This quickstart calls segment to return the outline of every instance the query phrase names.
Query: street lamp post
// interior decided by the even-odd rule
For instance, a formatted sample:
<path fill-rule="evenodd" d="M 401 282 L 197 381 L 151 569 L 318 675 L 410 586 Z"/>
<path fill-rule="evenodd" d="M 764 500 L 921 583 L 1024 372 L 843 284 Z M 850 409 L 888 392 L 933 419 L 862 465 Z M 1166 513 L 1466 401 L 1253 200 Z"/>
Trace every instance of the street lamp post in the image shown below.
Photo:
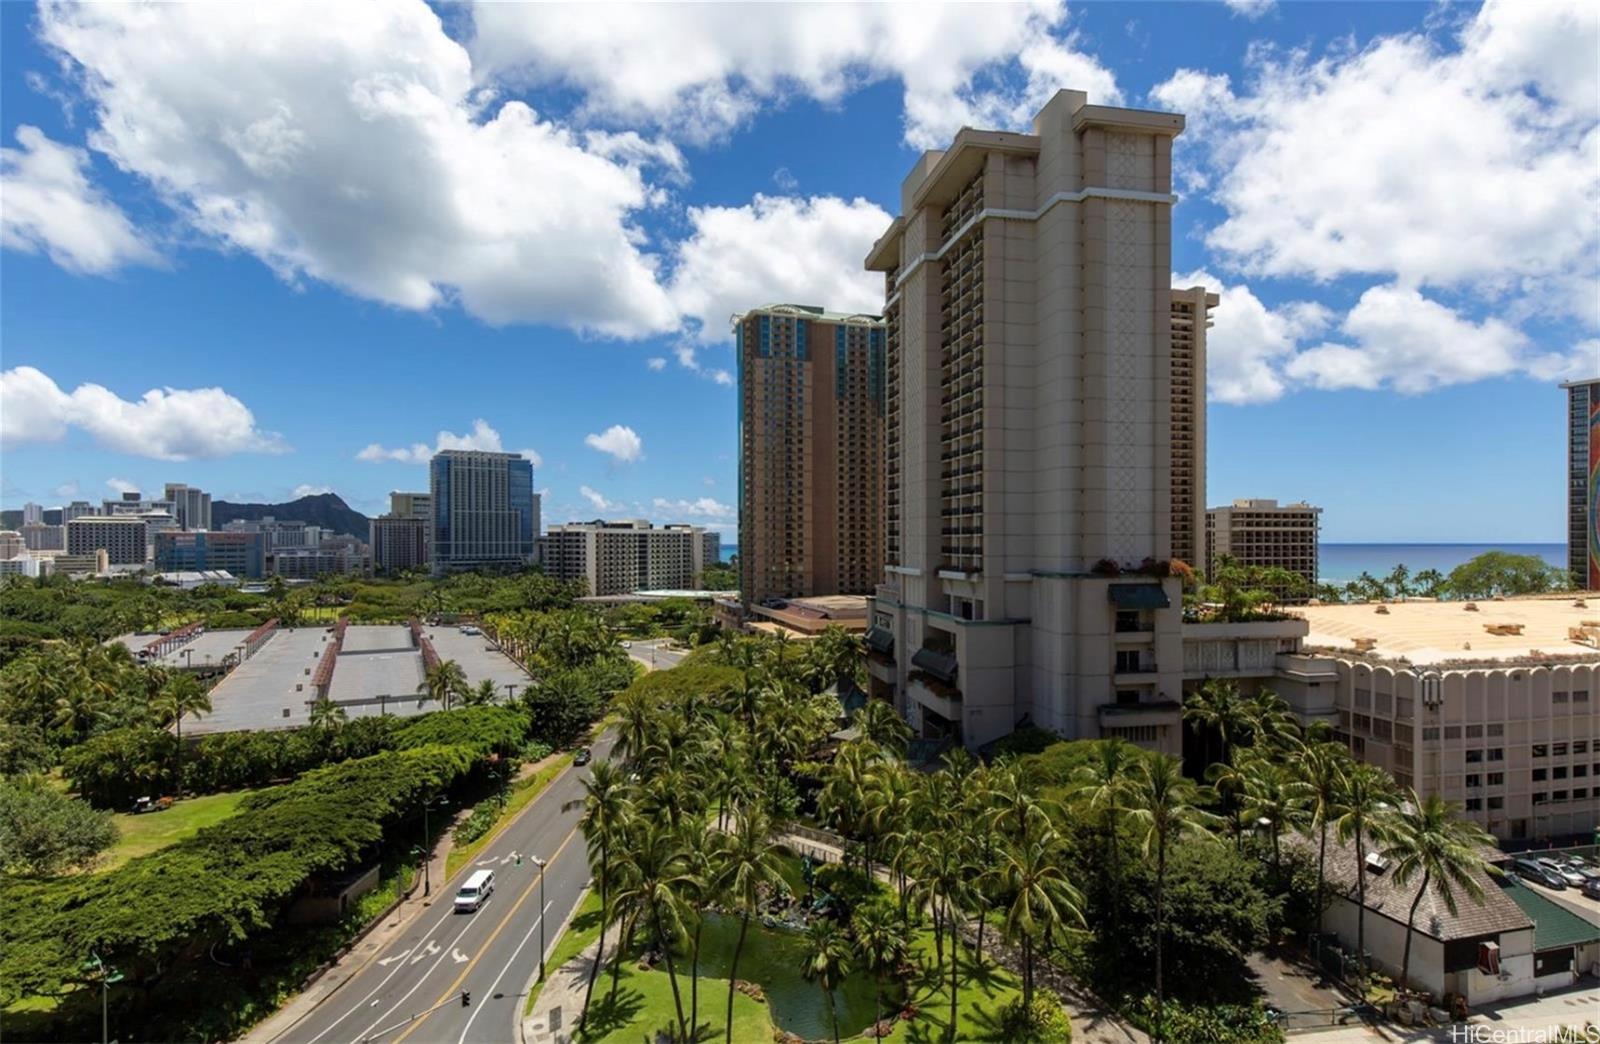
<path fill-rule="evenodd" d="M 108 990 L 110 984 L 122 981 L 123 977 L 119 971 L 105 964 L 96 952 L 90 951 L 90 961 L 84 962 L 84 969 L 94 968 L 102 988 L 102 1044 L 109 1044 L 108 1017 Z"/>
<path fill-rule="evenodd" d="M 425 898 L 431 894 L 431 833 L 429 827 L 429 813 L 435 799 L 431 794 L 423 803 L 424 827 L 424 834 L 422 852 L 425 886 L 424 891 Z"/>
<path fill-rule="evenodd" d="M 544 919 L 546 906 L 544 885 L 545 873 L 547 862 L 535 855 L 532 859 L 539 871 L 540 907 L 539 915 L 540 943 L 539 968 L 539 981 L 544 983 L 546 975 L 546 956 Z"/>
<path fill-rule="evenodd" d="M 507 702 L 510 703 L 513 699 L 516 683 L 512 682 L 513 683 L 505 683 L 504 686 L 507 691 Z"/>

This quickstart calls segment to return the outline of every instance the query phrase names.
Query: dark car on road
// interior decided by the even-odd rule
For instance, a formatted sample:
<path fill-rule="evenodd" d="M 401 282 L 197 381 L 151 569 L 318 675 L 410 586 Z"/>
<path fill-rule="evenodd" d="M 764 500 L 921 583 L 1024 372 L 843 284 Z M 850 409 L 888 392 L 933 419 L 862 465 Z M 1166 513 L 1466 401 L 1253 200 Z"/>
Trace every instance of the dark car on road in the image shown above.
<path fill-rule="evenodd" d="M 1584 896 L 1591 899 L 1600 900 L 1600 878 L 1589 878 L 1582 887 L 1581 891 Z"/>
<path fill-rule="evenodd" d="M 574 755 L 573 760 L 573 764 L 577 766 L 585 765 L 589 763 L 592 757 L 590 750 L 586 747 L 577 749 Z"/>

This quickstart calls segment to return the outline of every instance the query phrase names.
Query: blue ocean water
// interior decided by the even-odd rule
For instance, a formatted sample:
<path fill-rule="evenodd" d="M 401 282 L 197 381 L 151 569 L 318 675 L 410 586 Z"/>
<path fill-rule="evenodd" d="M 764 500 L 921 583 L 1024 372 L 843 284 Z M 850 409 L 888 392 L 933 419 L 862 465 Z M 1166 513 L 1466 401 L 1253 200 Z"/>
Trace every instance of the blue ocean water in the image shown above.
<path fill-rule="evenodd" d="M 1380 578 L 1384 577 L 1398 564 L 1404 563 L 1413 575 L 1422 570 L 1433 569 L 1447 575 L 1453 568 L 1487 551 L 1496 550 L 1525 555 L 1537 555 L 1554 567 L 1566 567 L 1566 545 L 1561 543 L 1443 544 L 1323 543 L 1319 547 L 1319 571 L 1321 581 L 1341 584 L 1354 580 L 1364 571 Z"/>
<path fill-rule="evenodd" d="M 1381 578 L 1388 575 L 1396 564 L 1404 563 L 1413 574 L 1429 568 L 1447 574 L 1455 567 L 1486 551 L 1499 550 L 1511 553 L 1538 555 L 1554 567 L 1566 566 L 1566 545 L 1558 543 L 1446 544 L 1324 543 L 1320 547 L 1319 571 L 1323 581 L 1342 584 L 1355 579 L 1364 571 Z M 722 561 L 727 562 L 737 551 L 737 543 L 722 543 L 721 547 Z"/>

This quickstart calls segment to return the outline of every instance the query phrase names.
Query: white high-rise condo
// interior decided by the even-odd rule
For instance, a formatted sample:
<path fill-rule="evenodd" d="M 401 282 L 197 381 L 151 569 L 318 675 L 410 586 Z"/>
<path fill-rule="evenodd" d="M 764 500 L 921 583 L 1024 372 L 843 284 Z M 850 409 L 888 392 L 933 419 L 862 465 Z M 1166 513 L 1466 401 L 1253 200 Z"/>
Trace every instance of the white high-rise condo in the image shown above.
<path fill-rule="evenodd" d="M 902 185 L 901 214 L 872 248 L 866 267 L 886 275 L 886 582 L 877 590 L 870 633 L 872 692 L 897 702 L 918 735 L 980 746 L 1030 721 L 1069 737 L 1115 736 L 1176 749 L 1183 679 L 1180 582 L 1166 568 L 1173 553 L 1173 296 L 1170 280 L 1172 140 L 1185 126 L 1181 115 L 1088 105 L 1083 92 L 1061 91 L 1038 113 L 1030 134 L 962 129 L 948 149 L 924 154 Z"/>

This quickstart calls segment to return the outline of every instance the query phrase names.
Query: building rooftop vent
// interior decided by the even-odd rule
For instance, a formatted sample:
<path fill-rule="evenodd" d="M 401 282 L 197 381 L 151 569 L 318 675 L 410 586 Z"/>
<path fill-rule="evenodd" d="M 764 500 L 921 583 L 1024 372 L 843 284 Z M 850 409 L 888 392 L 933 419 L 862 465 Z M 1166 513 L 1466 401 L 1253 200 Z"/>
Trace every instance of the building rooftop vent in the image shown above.
<path fill-rule="evenodd" d="M 1390 862 L 1378 853 L 1368 853 L 1365 858 L 1365 867 L 1368 872 L 1375 874 L 1381 874 L 1387 870 Z"/>

